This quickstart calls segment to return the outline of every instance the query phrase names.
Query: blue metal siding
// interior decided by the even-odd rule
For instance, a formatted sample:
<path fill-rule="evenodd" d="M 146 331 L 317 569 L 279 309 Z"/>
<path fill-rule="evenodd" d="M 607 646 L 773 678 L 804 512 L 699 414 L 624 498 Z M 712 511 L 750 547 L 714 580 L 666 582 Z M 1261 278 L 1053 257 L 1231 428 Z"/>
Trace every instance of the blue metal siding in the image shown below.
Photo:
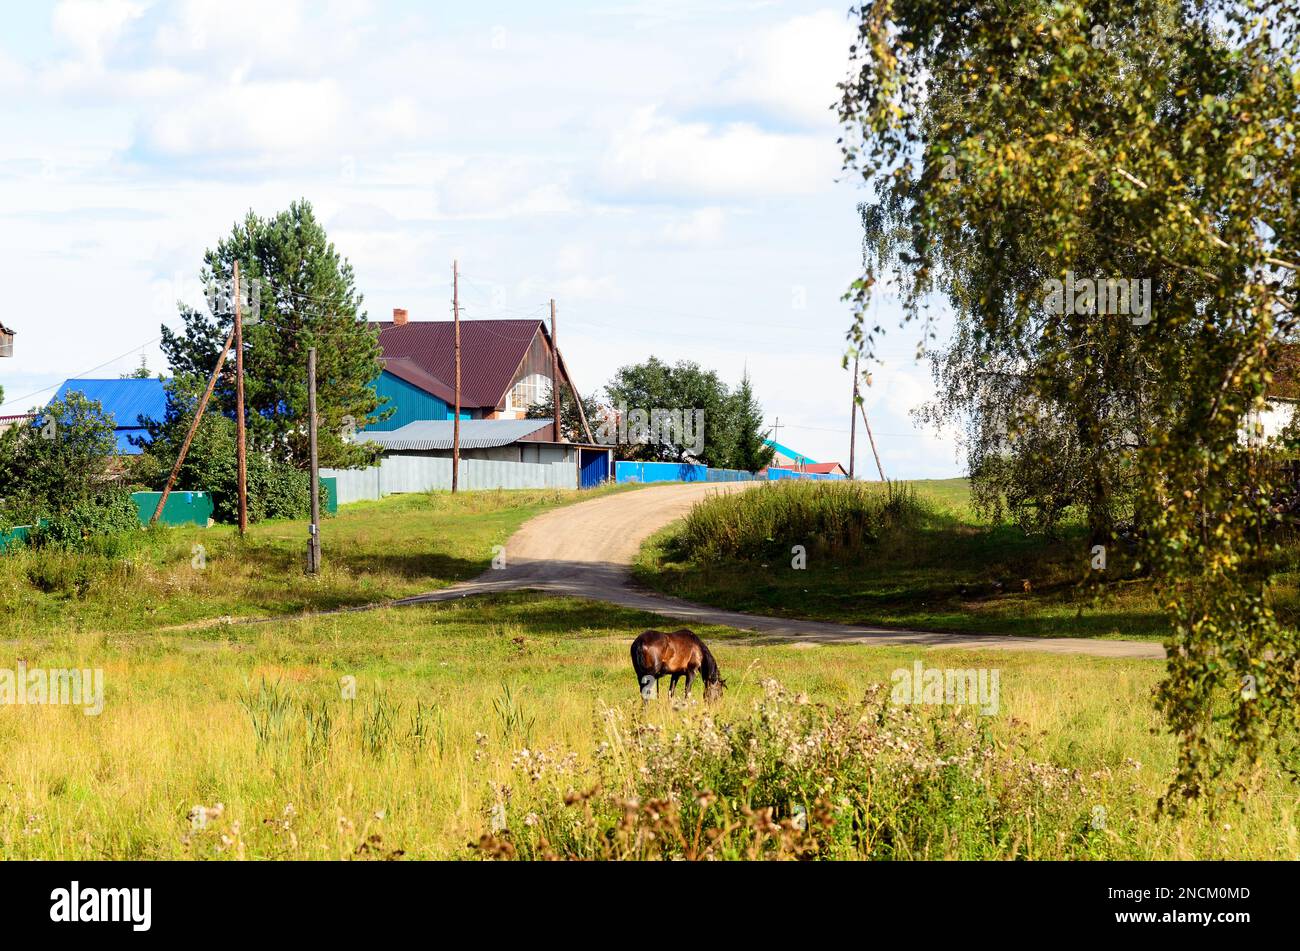
<path fill-rule="evenodd" d="M 451 408 L 441 399 L 428 393 L 388 372 L 383 372 L 374 384 L 374 389 L 381 400 L 386 398 L 388 402 L 381 406 L 381 410 L 391 407 L 397 410 L 387 419 L 371 427 L 372 431 L 393 431 L 412 422 L 427 420 L 447 420 L 452 418 Z M 467 412 L 462 409 L 462 419 L 470 418 Z"/>
<path fill-rule="evenodd" d="M 580 473 L 580 488 L 590 488 L 598 486 L 610 478 L 609 465 L 611 454 L 611 450 L 604 450 L 581 448 L 580 453 L 581 466 Z"/>

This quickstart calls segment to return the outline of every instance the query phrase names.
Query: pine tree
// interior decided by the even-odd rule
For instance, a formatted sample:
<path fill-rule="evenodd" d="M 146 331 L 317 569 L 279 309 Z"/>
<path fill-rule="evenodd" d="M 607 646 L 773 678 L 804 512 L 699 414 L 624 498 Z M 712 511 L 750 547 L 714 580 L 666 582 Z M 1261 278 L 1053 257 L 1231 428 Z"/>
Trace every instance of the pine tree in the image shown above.
<path fill-rule="evenodd" d="M 350 420 L 357 429 L 386 416 L 371 385 L 383 369 L 377 331 L 368 324 L 350 263 L 337 252 L 305 199 L 269 219 L 250 212 L 215 249 L 207 250 L 201 279 L 213 291 L 209 313 L 180 304 L 184 329 L 180 334 L 163 327 L 162 347 L 175 374 L 209 376 L 234 319 L 229 293 L 234 261 L 240 262 L 241 282 L 256 295 L 255 308 L 245 304 L 243 337 L 249 449 L 305 469 L 309 458 L 306 367 L 308 350 L 315 345 L 318 352 L 317 404 L 319 417 L 319 455 L 322 466 L 346 466 L 367 463 L 372 453 L 343 439 Z M 233 353 L 214 394 L 215 408 L 229 416 L 234 413 Z"/>
<path fill-rule="evenodd" d="M 755 396 L 749 376 L 746 371 L 738 388 L 732 396 L 733 406 L 732 418 L 736 433 L 736 442 L 731 467 L 753 472 L 768 467 L 774 455 L 774 449 L 764 441 L 770 436 L 770 430 L 764 430 L 762 409 Z"/>

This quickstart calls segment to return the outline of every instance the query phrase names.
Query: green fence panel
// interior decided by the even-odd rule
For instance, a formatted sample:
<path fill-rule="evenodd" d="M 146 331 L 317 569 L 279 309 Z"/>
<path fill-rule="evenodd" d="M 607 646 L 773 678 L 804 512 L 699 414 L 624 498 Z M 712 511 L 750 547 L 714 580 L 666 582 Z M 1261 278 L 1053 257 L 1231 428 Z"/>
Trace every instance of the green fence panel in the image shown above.
<path fill-rule="evenodd" d="M 12 547 L 18 547 L 26 543 L 31 526 L 17 526 L 8 531 L 0 531 L 0 554 Z"/>
<path fill-rule="evenodd" d="M 170 494 L 159 519 L 159 523 L 172 526 L 191 525 L 207 527 L 212 517 L 214 506 L 210 493 L 205 492 L 175 491 Z M 161 496 L 161 492 L 132 492 L 132 499 L 136 506 L 141 523 L 147 525 L 151 518 Z"/>
<path fill-rule="evenodd" d="M 337 477 L 321 477 L 320 482 L 325 491 L 322 500 L 324 511 L 328 514 L 332 515 L 337 514 L 338 508 L 338 494 Z"/>

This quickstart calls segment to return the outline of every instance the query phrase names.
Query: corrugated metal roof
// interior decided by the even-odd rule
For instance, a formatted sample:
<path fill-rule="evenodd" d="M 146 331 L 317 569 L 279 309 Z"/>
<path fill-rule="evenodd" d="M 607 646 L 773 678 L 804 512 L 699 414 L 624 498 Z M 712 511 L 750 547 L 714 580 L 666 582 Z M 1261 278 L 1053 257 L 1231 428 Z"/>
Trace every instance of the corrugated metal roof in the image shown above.
<path fill-rule="evenodd" d="M 808 472 L 812 473 L 827 474 L 839 471 L 843 468 L 840 463 L 836 462 L 821 463 L 807 462 L 802 464 L 782 464 L 772 463 L 769 468 L 775 468 Z"/>
<path fill-rule="evenodd" d="M 81 392 L 86 398 L 100 403 L 106 416 L 111 417 L 116 428 L 134 428 L 139 426 L 139 416 L 159 421 L 164 418 L 166 407 L 166 395 L 163 382 L 156 379 L 69 379 L 62 384 L 55 396 L 55 400 L 64 400 L 69 392 Z"/>
<path fill-rule="evenodd" d="M 802 461 L 809 464 L 815 464 L 814 460 L 808 457 L 794 451 L 770 438 L 763 440 L 765 444 L 772 447 L 779 453 L 789 458 Z"/>
<path fill-rule="evenodd" d="M 500 404 L 543 322 L 537 319 L 461 320 L 462 407 L 495 407 Z M 406 359 L 447 387 L 454 386 L 454 325 L 452 321 L 414 321 L 401 325 L 377 321 L 380 332 L 379 342 L 386 360 Z"/>
<path fill-rule="evenodd" d="M 451 449 L 453 440 L 453 420 L 416 421 L 389 432 L 364 432 L 359 438 L 393 450 L 422 450 Z M 498 447 L 511 444 L 552 425 L 550 419 L 525 419 L 521 420 L 462 420 L 460 426 L 460 445 L 462 449 Z"/>
<path fill-rule="evenodd" d="M 384 357 L 383 362 L 386 371 L 430 394 L 434 395 L 449 405 L 454 405 L 455 399 L 454 388 L 445 384 L 420 368 L 414 361 L 408 358 L 394 358 Z"/>

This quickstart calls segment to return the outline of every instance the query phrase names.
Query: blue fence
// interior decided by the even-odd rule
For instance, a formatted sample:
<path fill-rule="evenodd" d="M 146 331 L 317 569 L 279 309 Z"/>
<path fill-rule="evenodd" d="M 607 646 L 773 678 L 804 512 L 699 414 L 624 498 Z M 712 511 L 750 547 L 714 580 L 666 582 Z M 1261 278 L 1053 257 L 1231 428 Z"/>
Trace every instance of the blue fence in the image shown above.
<path fill-rule="evenodd" d="M 617 461 L 615 465 L 615 481 L 619 483 L 674 482 L 701 482 L 708 481 L 708 466 L 662 462 L 645 462 Z"/>
<path fill-rule="evenodd" d="M 763 477 L 743 470 L 712 468 L 706 466 L 663 462 L 645 462 L 619 461 L 615 464 L 615 481 L 619 483 L 693 482 L 721 482 L 762 481 Z M 838 474 L 805 473 L 792 470 L 769 468 L 766 472 L 766 480 L 775 481 L 784 479 L 821 480 L 843 480 L 845 476 Z"/>

